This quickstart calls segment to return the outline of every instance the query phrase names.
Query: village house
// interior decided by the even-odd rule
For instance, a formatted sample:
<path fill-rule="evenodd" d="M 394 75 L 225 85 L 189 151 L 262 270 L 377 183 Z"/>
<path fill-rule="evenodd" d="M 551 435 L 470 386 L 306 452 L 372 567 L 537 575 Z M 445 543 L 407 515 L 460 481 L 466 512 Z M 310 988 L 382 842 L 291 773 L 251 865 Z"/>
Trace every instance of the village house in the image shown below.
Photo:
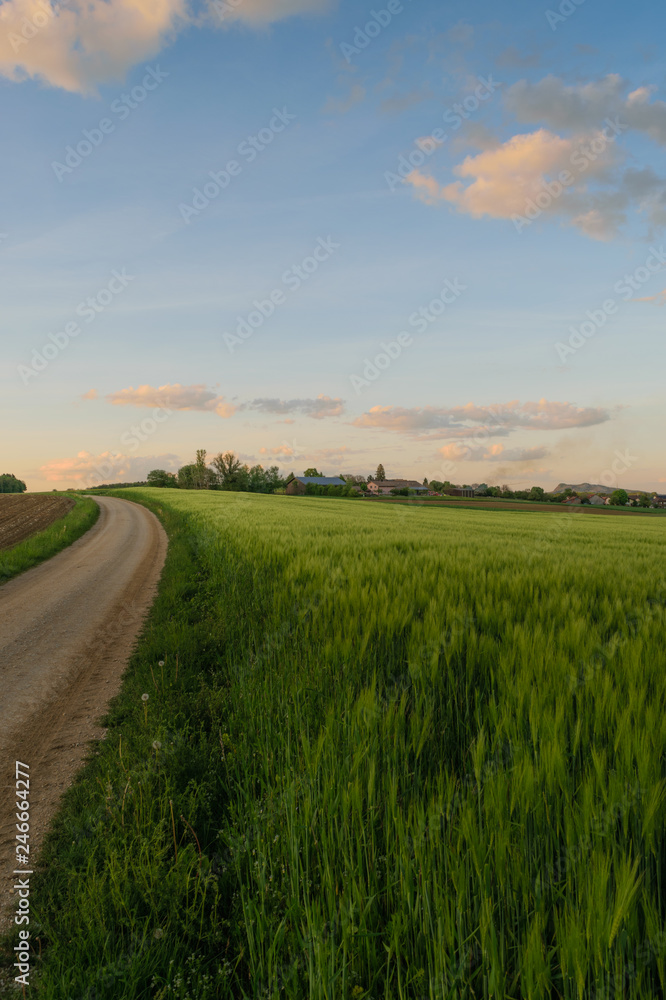
<path fill-rule="evenodd" d="M 393 489 L 409 488 L 409 489 L 422 494 L 428 494 L 429 488 L 416 481 L 401 479 L 395 479 L 391 480 L 369 480 L 367 488 L 368 494 L 376 496 L 390 494 Z"/>
<path fill-rule="evenodd" d="M 598 494 L 590 496 L 589 501 L 590 505 L 596 506 L 605 505 L 606 503 L 606 498 Z"/>
<path fill-rule="evenodd" d="M 657 508 L 666 508 L 666 495 L 656 494 L 652 499 L 651 506 Z"/>
<path fill-rule="evenodd" d="M 339 477 L 312 476 L 310 477 L 300 476 L 302 477 L 295 477 L 286 485 L 286 493 L 289 495 L 304 495 L 306 492 L 306 488 L 309 484 L 321 486 L 347 486 L 347 482 Z"/>

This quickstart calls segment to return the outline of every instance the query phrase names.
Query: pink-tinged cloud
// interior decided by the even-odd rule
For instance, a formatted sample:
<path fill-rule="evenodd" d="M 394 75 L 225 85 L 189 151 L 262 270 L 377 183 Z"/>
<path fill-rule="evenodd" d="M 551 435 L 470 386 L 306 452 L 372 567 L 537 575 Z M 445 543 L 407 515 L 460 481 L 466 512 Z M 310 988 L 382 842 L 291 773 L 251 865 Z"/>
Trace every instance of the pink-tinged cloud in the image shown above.
<path fill-rule="evenodd" d="M 271 448 L 261 447 L 258 453 L 264 457 L 273 458 L 277 460 L 284 460 L 297 457 L 297 450 L 295 446 L 287 445 L 282 445 Z"/>
<path fill-rule="evenodd" d="M 105 398 L 111 405 L 156 408 L 162 408 L 167 410 L 213 412 L 223 418 L 229 418 L 235 413 L 236 407 L 225 401 L 224 397 L 217 394 L 202 383 L 187 386 L 176 383 L 156 387 L 141 385 L 135 389 L 132 387 L 109 394 Z"/>
<path fill-rule="evenodd" d="M 539 126 L 535 131 L 515 134 L 503 143 L 482 142 L 482 153 L 468 157 L 453 170 L 460 179 L 446 184 L 416 169 L 406 179 L 419 199 L 430 205 L 448 203 L 473 218 L 511 219 L 519 232 L 536 220 L 558 218 L 593 239 L 607 241 L 617 236 L 630 217 L 639 214 L 647 221 L 648 236 L 666 224 L 666 180 L 648 167 L 619 169 L 626 156 L 621 145 L 628 130 L 640 132 L 658 144 L 666 146 L 666 102 L 653 99 L 654 85 L 631 89 L 629 83 L 617 74 L 610 74 L 603 79 L 584 84 L 568 85 L 553 75 L 534 83 L 522 79 L 506 91 L 505 106 L 521 122 Z M 566 171 L 568 180 L 560 180 Z"/>
<path fill-rule="evenodd" d="M 187 0 L 50 0 L 5 0 L 0 5 L 0 74 L 16 82 L 34 78 L 56 87 L 85 94 L 95 93 L 99 84 L 124 80 L 130 68 L 153 58 L 183 29 L 191 25 L 224 27 L 239 21 L 254 27 L 262 27 L 292 15 L 325 13 L 333 4 L 327 0 L 209 0 L 205 16 L 196 12 L 195 5 Z"/>
<path fill-rule="evenodd" d="M 446 201 L 473 218 L 510 219 L 523 228 L 539 217 L 561 216 L 591 238 L 606 240 L 615 235 L 625 218 L 624 210 L 633 197 L 638 198 L 636 179 L 629 175 L 621 183 L 626 191 L 589 189 L 589 181 L 610 182 L 612 169 L 617 161 L 617 149 L 599 132 L 582 137 L 564 138 L 543 129 L 533 133 L 516 135 L 504 143 L 467 158 L 453 170 L 463 180 L 441 185 L 432 177 L 415 170 L 407 176 L 406 183 L 411 184 L 418 198 L 431 206 Z M 598 150 L 591 159 L 586 153 L 594 148 Z M 566 184 L 558 179 L 565 176 Z"/>
<path fill-rule="evenodd" d="M 473 218 L 511 219 L 519 233 L 537 220 L 559 218 L 592 239 L 607 241 L 617 236 L 630 211 L 641 213 L 653 227 L 666 223 L 666 181 L 649 168 L 617 170 L 623 155 L 613 128 L 605 126 L 595 131 L 566 138 L 542 128 L 535 132 L 515 135 L 502 144 L 468 157 L 453 170 L 462 179 L 443 185 L 431 176 L 414 169 L 405 179 L 420 200 L 429 205 L 448 203 Z"/>
<path fill-rule="evenodd" d="M 647 302 L 654 303 L 660 306 L 666 305 L 666 289 L 665 289 L 653 296 L 640 297 L 632 300 L 632 301 L 637 302 Z"/>
<path fill-rule="evenodd" d="M 547 457 L 550 452 L 545 446 L 539 446 L 528 448 L 521 448 L 505 449 L 501 443 L 494 444 L 489 447 L 473 444 L 469 445 L 454 443 L 442 447 L 439 452 L 443 458 L 449 461 L 529 462 Z"/>
<path fill-rule="evenodd" d="M 75 457 L 51 461 L 41 466 L 40 471 L 46 481 L 72 483 L 84 487 L 89 487 L 107 482 L 123 482 L 144 481 L 149 470 L 159 468 L 174 472 L 184 464 L 177 455 L 169 453 L 155 456 L 131 456 L 107 451 L 96 455 L 86 451 L 80 451 Z"/>
<path fill-rule="evenodd" d="M 189 19 L 186 0 L 83 0 L 73 0 L 52 5 L 52 16 L 44 12 L 51 6 L 38 0 L 6 0 L 0 7 L 0 73 L 15 82 L 36 77 L 53 86 L 86 94 L 94 93 L 99 83 L 123 80 L 130 67 L 154 57 L 163 46 Z"/>
<path fill-rule="evenodd" d="M 543 400 L 522 404 L 518 401 L 482 407 L 470 402 L 463 406 L 446 408 L 433 406 L 406 408 L 391 406 L 375 406 L 352 422 L 355 427 L 383 429 L 419 438 L 461 438 L 473 435 L 479 438 L 506 436 L 518 429 L 535 430 L 558 430 L 596 425 L 610 420 L 610 413 L 604 408 L 578 407 L 571 403 Z"/>
<path fill-rule="evenodd" d="M 84 400 L 94 400 L 98 398 L 98 394 L 96 389 L 92 389 L 87 392 L 81 395 L 80 398 Z"/>

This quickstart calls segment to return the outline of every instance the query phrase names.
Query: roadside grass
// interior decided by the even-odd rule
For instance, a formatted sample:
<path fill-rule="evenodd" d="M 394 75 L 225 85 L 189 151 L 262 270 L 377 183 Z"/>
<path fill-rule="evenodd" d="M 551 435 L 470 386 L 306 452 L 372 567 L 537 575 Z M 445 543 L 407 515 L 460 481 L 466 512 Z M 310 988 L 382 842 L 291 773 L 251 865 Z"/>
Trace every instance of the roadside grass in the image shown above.
<path fill-rule="evenodd" d="M 99 515 L 99 506 L 91 498 L 74 496 L 75 507 L 43 530 L 8 549 L 0 550 L 0 584 L 51 557 L 70 545 L 92 527 Z"/>
<path fill-rule="evenodd" d="M 306 505 L 271 496 L 135 489 L 118 494 L 155 509 L 171 536 L 159 594 L 108 720 L 108 731 L 68 794 L 49 840 L 32 896 L 38 938 L 33 995 L 41 1000 L 493 1000 L 584 1000 L 620 996 L 634 1000 L 663 999 L 666 979 L 665 712 L 666 532 L 659 521 L 567 517 L 560 525 L 547 515 L 362 505 L 312 497 Z"/>

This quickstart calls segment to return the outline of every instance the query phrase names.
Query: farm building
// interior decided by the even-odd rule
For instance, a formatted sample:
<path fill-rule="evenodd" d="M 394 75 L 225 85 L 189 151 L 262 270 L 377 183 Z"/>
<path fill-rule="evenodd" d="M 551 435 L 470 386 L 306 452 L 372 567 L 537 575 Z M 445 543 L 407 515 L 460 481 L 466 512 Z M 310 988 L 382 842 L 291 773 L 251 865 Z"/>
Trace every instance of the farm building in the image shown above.
<path fill-rule="evenodd" d="M 563 501 L 563 505 L 580 505 L 582 502 L 580 497 L 576 496 L 572 496 Z"/>
<path fill-rule="evenodd" d="M 442 491 L 444 495 L 450 496 L 469 497 L 473 497 L 475 494 L 475 490 L 471 488 L 444 487 Z"/>
<path fill-rule="evenodd" d="M 662 495 L 656 494 L 652 499 L 652 507 L 662 508 L 666 508 L 666 495 Z"/>
<path fill-rule="evenodd" d="M 606 503 L 606 499 L 598 494 L 595 494 L 589 498 L 589 503 L 594 506 L 605 505 Z"/>
<path fill-rule="evenodd" d="M 312 476 L 308 477 L 303 476 L 296 477 L 289 482 L 286 487 L 286 493 L 289 495 L 300 495 L 305 494 L 307 485 L 326 486 L 347 486 L 347 482 L 339 477 Z"/>
<path fill-rule="evenodd" d="M 403 479 L 395 479 L 391 480 L 379 480 L 375 481 L 371 480 L 368 483 L 368 493 L 372 495 L 377 495 L 390 494 L 391 490 L 396 489 L 408 488 L 417 492 L 425 494 L 429 492 L 428 487 L 424 486 L 416 481 L 412 481 Z"/>

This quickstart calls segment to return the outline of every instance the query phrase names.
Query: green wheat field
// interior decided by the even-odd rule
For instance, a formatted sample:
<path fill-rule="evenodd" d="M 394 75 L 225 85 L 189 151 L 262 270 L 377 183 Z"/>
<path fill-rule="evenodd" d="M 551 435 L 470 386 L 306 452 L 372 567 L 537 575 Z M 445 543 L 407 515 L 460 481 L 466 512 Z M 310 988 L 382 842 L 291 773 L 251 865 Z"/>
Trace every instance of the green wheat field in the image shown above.
<path fill-rule="evenodd" d="M 109 718 L 109 733 L 71 791 L 52 837 L 38 893 L 43 944 L 36 995 L 47 998 L 378 1000 L 659 998 L 666 996 L 665 744 L 666 740 L 666 527 L 661 520 L 370 505 L 357 500 L 140 489 L 121 492 L 159 512 L 172 542 L 158 601 Z"/>

